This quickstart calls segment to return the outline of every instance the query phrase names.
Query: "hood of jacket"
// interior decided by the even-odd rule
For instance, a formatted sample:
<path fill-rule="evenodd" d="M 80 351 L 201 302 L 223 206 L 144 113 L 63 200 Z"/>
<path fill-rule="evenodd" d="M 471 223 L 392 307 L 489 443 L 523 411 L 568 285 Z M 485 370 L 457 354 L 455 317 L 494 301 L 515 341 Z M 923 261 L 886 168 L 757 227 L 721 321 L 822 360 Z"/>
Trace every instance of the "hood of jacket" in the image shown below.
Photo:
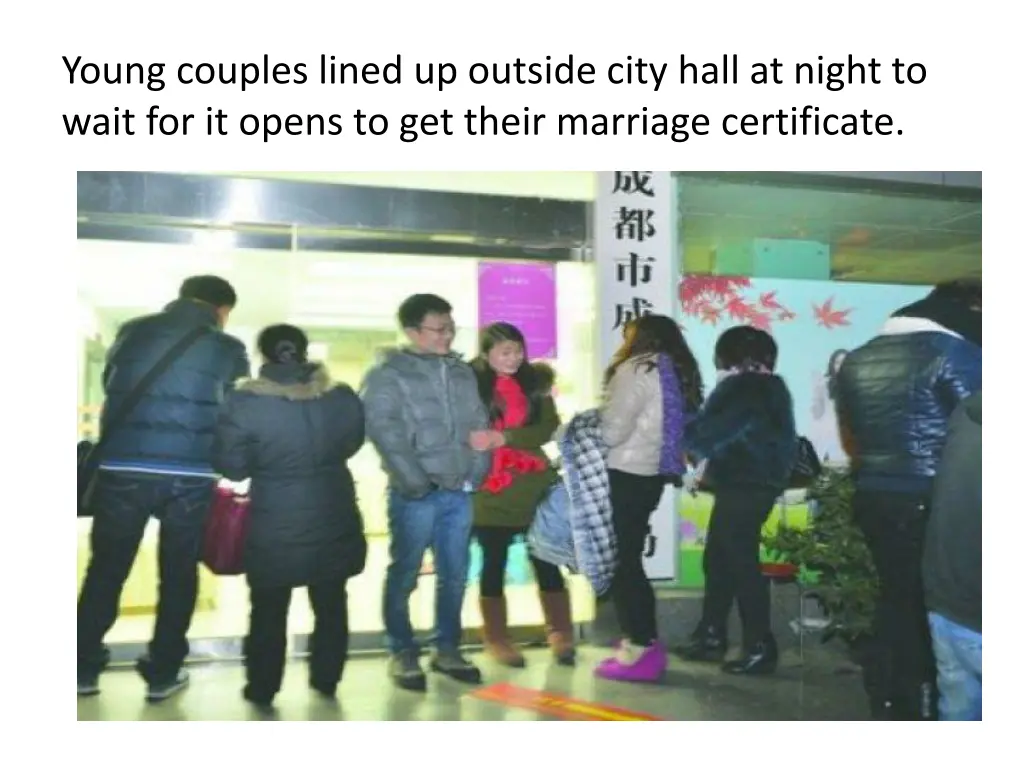
<path fill-rule="evenodd" d="M 967 340 L 980 347 L 982 343 L 982 314 L 980 310 L 932 294 L 895 311 L 892 316 L 893 320 L 911 320 L 928 321 L 959 337 Z"/>
<path fill-rule="evenodd" d="M 406 347 L 382 348 L 377 355 L 377 361 L 379 365 L 392 367 L 400 371 L 408 371 L 430 369 L 436 368 L 438 364 L 462 362 L 463 358 L 459 353 L 451 352 L 445 355 L 418 352 Z"/>
<path fill-rule="evenodd" d="M 281 397 L 291 400 L 311 400 L 320 397 L 336 386 L 325 367 L 317 362 L 304 364 L 268 364 L 261 367 L 259 378 L 243 380 L 237 386 L 238 391 L 250 393 L 255 395 Z"/>

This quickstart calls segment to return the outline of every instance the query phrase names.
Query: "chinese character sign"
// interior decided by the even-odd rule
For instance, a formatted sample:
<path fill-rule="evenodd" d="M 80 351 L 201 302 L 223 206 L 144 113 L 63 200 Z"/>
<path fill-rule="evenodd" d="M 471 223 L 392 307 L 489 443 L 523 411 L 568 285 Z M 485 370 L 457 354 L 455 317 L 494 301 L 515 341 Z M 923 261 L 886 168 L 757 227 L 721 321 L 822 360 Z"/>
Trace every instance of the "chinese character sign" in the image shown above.
<path fill-rule="evenodd" d="M 492 262 L 480 262 L 478 269 L 478 321 L 480 329 L 494 322 L 504 321 L 518 327 L 526 339 L 530 359 L 554 359 L 557 355 L 557 330 L 556 275 L 554 265 Z"/>
<path fill-rule="evenodd" d="M 600 365 L 605 367 L 622 344 L 626 327 L 633 319 L 652 313 L 676 317 L 676 288 L 680 272 L 675 243 L 677 235 L 673 181 L 670 172 L 638 171 L 615 171 L 598 173 L 598 190 L 593 219 L 594 257 L 597 281 Z M 677 571 L 677 492 L 667 487 L 660 506 L 653 516 L 644 554 L 647 574 L 653 580 L 675 580 Z"/>

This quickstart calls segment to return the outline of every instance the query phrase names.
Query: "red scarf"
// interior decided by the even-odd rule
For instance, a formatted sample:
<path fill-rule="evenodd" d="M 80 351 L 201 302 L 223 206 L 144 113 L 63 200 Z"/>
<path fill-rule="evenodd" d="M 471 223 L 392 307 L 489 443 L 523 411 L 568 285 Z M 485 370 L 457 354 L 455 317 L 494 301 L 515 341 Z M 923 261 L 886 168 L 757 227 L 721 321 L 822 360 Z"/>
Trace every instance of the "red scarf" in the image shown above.
<path fill-rule="evenodd" d="M 534 455 L 518 449 L 503 446 L 496 449 L 493 453 L 491 469 L 481 488 L 491 494 L 498 494 L 513 483 L 515 475 L 540 472 L 547 468 L 546 462 Z M 525 425 L 529 410 L 529 402 L 517 380 L 511 376 L 499 375 L 495 384 L 495 396 L 502 405 L 503 414 L 497 418 L 491 428 L 498 431 L 520 428 Z"/>

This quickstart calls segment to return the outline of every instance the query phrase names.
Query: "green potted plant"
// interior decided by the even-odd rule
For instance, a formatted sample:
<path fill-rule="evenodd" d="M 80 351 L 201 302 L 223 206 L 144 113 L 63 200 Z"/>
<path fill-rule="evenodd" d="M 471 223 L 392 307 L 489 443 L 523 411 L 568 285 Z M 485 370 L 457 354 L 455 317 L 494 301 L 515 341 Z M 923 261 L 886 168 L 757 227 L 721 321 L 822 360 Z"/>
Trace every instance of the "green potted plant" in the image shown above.
<path fill-rule="evenodd" d="M 813 511 L 810 523 L 805 529 L 779 527 L 775 533 L 766 537 L 764 543 L 774 560 L 789 563 L 798 568 L 802 580 L 808 584 L 808 596 L 816 599 L 830 622 L 821 639 L 823 643 L 837 637 L 846 642 L 854 658 L 859 658 L 870 644 L 877 588 L 877 577 L 870 554 L 861 531 L 854 521 L 852 508 L 853 482 L 846 468 L 825 467 L 808 491 L 808 500 Z"/>

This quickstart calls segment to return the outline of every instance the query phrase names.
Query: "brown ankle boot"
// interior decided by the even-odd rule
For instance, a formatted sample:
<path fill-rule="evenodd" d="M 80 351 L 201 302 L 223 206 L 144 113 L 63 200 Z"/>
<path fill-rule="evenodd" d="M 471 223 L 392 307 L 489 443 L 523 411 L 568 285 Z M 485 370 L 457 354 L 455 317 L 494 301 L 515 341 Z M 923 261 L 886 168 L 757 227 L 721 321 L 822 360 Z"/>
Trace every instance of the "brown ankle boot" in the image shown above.
<path fill-rule="evenodd" d="M 567 590 L 557 592 L 540 592 L 540 598 L 547 626 L 548 642 L 559 664 L 568 665 L 574 664 L 576 655 L 574 644 L 574 636 L 569 595 Z"/>
<path fill-rule="evenodd" d="M 525 660 L 521 653 L 515 648 L 508 635 L 507 622 L 507 605 L 506 598 L 480 597 L 480 608 L 483 619 L 483 636 L 485 649 L 495 660 L 504 665 L 517 668 L 525 666 Z"/>

